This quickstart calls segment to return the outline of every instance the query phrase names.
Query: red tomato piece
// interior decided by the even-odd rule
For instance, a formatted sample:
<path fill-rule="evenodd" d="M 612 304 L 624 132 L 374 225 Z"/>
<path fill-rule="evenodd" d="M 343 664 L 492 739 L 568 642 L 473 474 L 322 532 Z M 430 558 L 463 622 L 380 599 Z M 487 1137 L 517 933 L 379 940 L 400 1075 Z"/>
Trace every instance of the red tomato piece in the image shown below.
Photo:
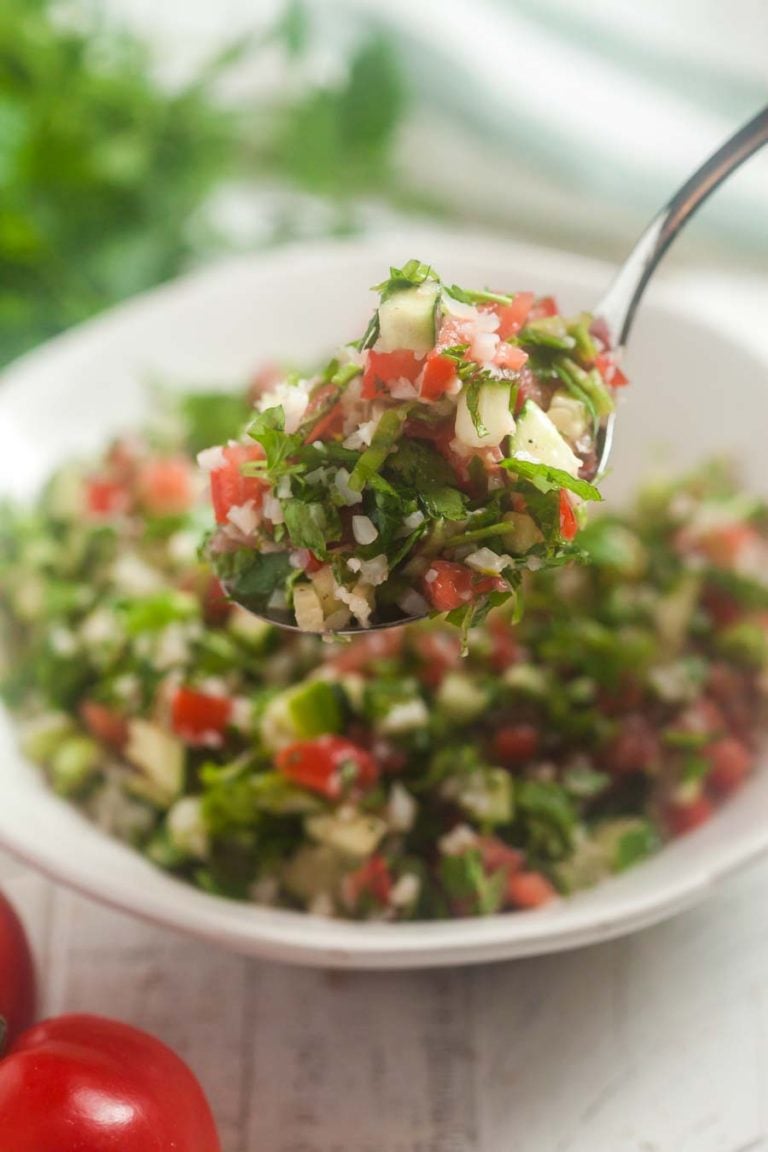
<path fill-rule="evenodd" d="M 91 477 L 86 482 L 86 509 L 91 516 L 108 518 L 125 514 L 129 509 L 131 502 L 131 495 L 123 484 L 105 477 Z"/>
<path fill-rule="evenodd" d="M 311 444 L 318 440 L 322 441 L 329 440 L 341 434 L 343 430 L 345 419 L 344 411 L 340 403 L 337 403 L 322 416 L 308 433 L 305 439 L 307 444 Z"/>
<path fill-rule="evenodd" d="M 436 612 L 447 612 L 459 607 L 465 606 L 481 596 L 506 587 L 503 580 L 497 577 L 485 577 L 475 572 L 464 564 L 452 562 L 436 560 L 431 565 L 422 582 L 422 591 Z"/>
<path fill-rule="evenodd" d="M 558 315 L 559 309 L 556 300 L 552 295 L 536 298 L 534 301 L 528 318 L 532 320 L 546 318 Z"/>
<path fill-rule="evenodd" d="M 725 628 L 741 619 L 744 615 L 744 607 L 731 593 L 712 585 L 705 588 L 702 598 L 703 604 L 713 623 L 718 628 Z"/>
<path fill-rule="evenodd" d="M 143 506 L 149 513 L 160 516 L 172 516 L 184 514 L 195 501 L 195 490 L 192 467 L 183 456 L 147 460 L 140 467 L 137 482 L 139 498 Z"/>
<path fill-rule="evenodd" d="M 503 726 L 495 734 L 493 738 L 493 751 L 504 767 L 513 767 L 527 762 L 537 755 L 540 745 L 540 736 L 538 731 L 533 725 L 525 723 Z"/>
<path fill-rule="evenodd" d="M 707 785 L 718 797 L 726 797 L 739 788 L 749 774 L 753 766 L 753 755 L 743 742 L 733 737 L 723 737 L 705 748 L 702 754 L 711 766 L 706 779 Z"/>
<path fill-rule="evenodd" d="M 213 626 L 221 625 L 226 621 L 230 613 L 232 605 L 220 581 L 212 575 L 206 585 L 203 595 L 203 610 L 206 623 Z"/>
<path fill-rule="evenodd" d="M 86 699 L 80 704 L 79 711 L 82 719 L 88 730 L 94 738 L 111 747 L 120 749 L 126 744 L 128 737 L 128 724 L 126 719 L 116 710 L 96 701 Z"/>
<path fill-rule="evenodd" d="M 497 305 L 493 308 L 499 318 L 498 334 L 502 340 L 506 340 L 520 331 L 525 324 L 534 302 L 534 294 L 530 292 L 521 292 L 516 294 L 511 303 L 507 305 Z"/>
<path fill-rule="evenodd" d="M 430 401 L 439 399 L 445 392 L 455 377 L 456 364 L 450 359 L 433 352 L 428 355 L 424 368 L 420 388 L 421 399 Z"/>
<path fill-rule="evenodd" d="M 674 836 L 684 835 L 707 822 L 714 813 L 714 806 L 711 800 L 704 795 L 694 800 L 683 803 L 675 802 L 668 805 L 665 814 L 666 823 L 670 833 Z"/>
<path fill-rule="evenodd" d="M 370 349 L 363 378 L 362 393 L 363 399 L 373 399 L 380 395 L 388 392 L 388 384 L 403 378 L 413 382 L 421 371 L 423 358 L 417 358 L 412 351 L 403 350 L 384 354 Z"/>
<path fill-rule="evenodd" d="M 601 755 L 606 768 L 613 776 L 623 776 L 651 772 L 660 759 L 660 743 L 658 734 L 652 723 L 642 714 L 633 713 L 625 716 L 617 733 Z"/>
<path fill-rule="evenodd" d="M 519 652 L 519 645 L 513 628 L 509 621 L 494 614 L 488 621 L 488 627 L 491 643 L 490 662 L 494 671 L 502 672 L 509 668 L 517 660 Z"/>
<path fill-rule="evenodd" d="M 359 636 L 343 647 L 331 648 L 328 663 L 340 675 L 352 672 L 371 673 L 374 669 L 377 662 L 390 659 L 395 659 L 399 656 L 403 646 L 404 638 L 402 631 L 398 629 L 390 629 Z"/>
<path fill-rule="evenodd" d="M 344 898 L 353 909 L 363 897 L 369 897 L 378 905 L 387 906 L 392 888 L 392 879 L 388 864 L 385 858 L 379 854 L 374 854 L 363 864 L 345 877 L 344 884 Z"/>
<path fill-rule="evenodd" d="M 415 634 L 411 640 L 422 663 L 418 673 L 419 678 L 422 683 L 434 689 L 438 688 L 449 671 L 458 668 L 462 663 L 460 638 L 454 631 L 440 630 Z"/>
<path fill-rule="evenodd" d="M 499 367 L 514 372 L 519 371 L 526 363 L 528 359 L 528 353 L 523 349 L 518 346 L 502 342 L 499 346 L 498 350 L 494 359 L 494 363 Z"/>
<path fill-rule="evenodd" d="M 30 1026 L 34 1018 L 36 997 L 36 985 L 34 967 L 27 939 L 20 920 L 11 904 L 0 893 L 0 1017 L 5 1023 L 5 1037 L 0 1036 L 0 1056 L 4 1052 L 6 1045 L 12 1044 L 20 1033 Z M 0 1107 L 0 1115 L 5 1121 L 5 1115 Z M 4 1139 L 8 1131 L 3 1124 Z"/>
<path fill-rule="evenodd" d="M 276 756 L 276 766 L 286 777 L 302 787 L 332 799 L 338 798 L 344 790 L 346 769 L 350 772 L 351 782 L 363 788 L 374 786 L 378 779 L 379 771 L 376 760 L 366 749 L 345 738 L 332 735 L 324 735 L 314 739 L 295 742 L 280 750 Z"/>
<path fill-rule="evenodd" d="M 0 1108 L 4 1146 L 16 1152 L 41 1152 L 45 1148 L 61 1152 L 108 1152 L 119 1147 L 120 1152 L 146 1152 L 150 1149 L 173 1149 L 177 1152 L 220 1152 L 220 1144 L 212 1114 L 198 1081 L 180 1058 L 157 1039 L 124 1023 L 94 1016 L 68 1015 L 44 1022 L 24 1032 L 0 1066 Z"/>
<path fill-rule="evenodd" d="M 578 533 L 579 527 L 567 490 L 561 489 L 559 495 L 560 532 L 563 538 L 568 541 L 572 541 Z"/>
<path fill-rule="evenodd" d="M 232 701 L 226 697 L 210 695 L 187 687 L 181 687 L 176 690 L 171 702 L 171 715 L 173 730 L 188 744 L 205 744 L 221 738 L 225 731 L 232 715 Z"/>
<path fill-rule="evenodd" d="M 249 500 L 253 500 L 257 508 L 262 506 L 265 483 L 260 478 L 244 476 L 241 467 L 246 463 L 263 459 L 265 455 L 260 445 L 254 442 L 250 444 L 235 443 L 227 445 L 222 448 L 224 464 L 210 473 L 212 503 L 217 524 L 225 524 L 230 508 L 244 504 Z"/>
<path fill-rule="evenodd" d="M 507 897 L 512 906 L 521 910 L 534 909 L 550 902 L 557 897 L 557 891 L 551 883 L 542 873 L 533 871 L 524 872 L 519 871 L 511 874 L 507 882 Z"/>
<path fill-rule="evenodd" d="M 759 539 L 757 531 L 753 525 L 745 523 L 738 523 L 714 528 L 699 536 L 695 547 L 717 566 L 730 569 L 734 567 L 741 553 Z"/>
<path fill-rule="evenodd" d="M 623 387 L 628 385 L 629 381 L 627 377 L 615 363 L 612 356 L 608 353 L 601 353 L 596 358 L 595 365 L 602 376 L 606 384 L 614 388 Z"/>
<path fill-rule="evenodd" d="M 491 874 L 502 870 L 510 874 L 521 870 L 524 858 L 522 852 L 508 845 L 497 837 L 489 836 L 479 838 L 478 847 L 485 872 Z"/>

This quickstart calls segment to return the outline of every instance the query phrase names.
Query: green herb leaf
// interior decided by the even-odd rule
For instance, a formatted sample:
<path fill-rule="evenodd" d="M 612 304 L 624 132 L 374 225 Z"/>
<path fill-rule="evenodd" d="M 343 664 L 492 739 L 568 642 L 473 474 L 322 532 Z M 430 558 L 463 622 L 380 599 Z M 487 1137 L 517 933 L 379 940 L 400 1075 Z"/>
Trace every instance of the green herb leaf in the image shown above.
<path fill-rule="evenodd" d="M 354 491 L 362 491 L 371 478 L 379 471 L 395 445 L 410 411 L 410 405 L 403 404 L 396 409 L 391 409 L 384 413 L 378 424 L 370 446 L 359 458 L 349 480 L 349 487 Z"/>
<path fill-rule="evenodd" d="M 283 502 L 283 510 L 286 524 L 293 546 L 297 548 L 308 548 L 322 558 L 326 557 L 328 543 L 337 540 L 341 533 L 341 524 L 336 511 L 332 506 L 326 507 L 318 502 L 305 502 L 299 499 L 290 499 Z"/>
<path fill-rule="evenodd" d="M 283 472 L 292 455 L 303 445 L 303 439 L 300 433 L 291 435 L 284 432 L 285 416 L 283 406 L 276 406 L 258 414 L 247 428 L 248 435 L 263 447 L 265 455 L 265 468 L 273 482 Z M 249 466 L 249 470 L 260 471 L 259 462 Z"/>
<path fill-rule="evenodd" d="M 476 291 L 464 289 L 455 284 L 447 289 L 450 296 L 461 302 L 472 305 L 482 303 L 494 303 L 502 305 L 508 305 L 512 303 L 515 297 L 512 295 L 500 294 L 489 291 Z"/>
<path fill-rule="evenodd" d="M 501 462 L 504 467 L 531 482 L 541 493 L 548 493 L 558 489 L 566 489 L 589 501 L 601 501 L 602 497 L 598 489 L 584 479 L 578 478 L 563 470 L 541 463 L 510 458 Z"/>
<path fill-rule="evenodd" d="M 621 872 L 651 855 L 660 848 L 660 838 L 654 826 L 649 822 L 638 820 L 636 826 L 626 831 L 620 838 L 616 847 L 614 862 L 614 868 L 617 872 Z"/>
<path fill-rule="evenodd" d="M 480 416 L 479 408 L 480 396 L 482 383 L 479 379 L 473 378 L 466 386 L 465 392 L 467 407 L 473 422 L 476 431 L 479 437 L 485 436 L 489 433 Z"/>
<path fill-rule="evenodd" d="M 402 268 L 390 267 L 390 278 L 373 287 L 375 291 L 379 293 L 383 302 L 396 293 L 412 287 L 418 286 L 429 280 L 439 280 L 431 266 L 412 258 Z"/>

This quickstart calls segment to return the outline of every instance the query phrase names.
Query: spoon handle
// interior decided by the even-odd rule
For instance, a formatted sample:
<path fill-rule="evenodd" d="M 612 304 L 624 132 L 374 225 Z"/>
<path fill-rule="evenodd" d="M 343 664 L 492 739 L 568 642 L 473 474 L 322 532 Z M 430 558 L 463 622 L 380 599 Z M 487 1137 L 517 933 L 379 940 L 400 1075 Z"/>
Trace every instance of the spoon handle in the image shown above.
<path fill-rule="evenodd" d="M 637 307 L 649 280 L 671 243 L 697 209 L 724 180 L 768 141 L 768 107 L 766 107 L 723 144 L 682 186 L 654 218 L 639 239 L 608 289 L 596 311 L 607 323 L 617 348 L 626 344 Z"/>

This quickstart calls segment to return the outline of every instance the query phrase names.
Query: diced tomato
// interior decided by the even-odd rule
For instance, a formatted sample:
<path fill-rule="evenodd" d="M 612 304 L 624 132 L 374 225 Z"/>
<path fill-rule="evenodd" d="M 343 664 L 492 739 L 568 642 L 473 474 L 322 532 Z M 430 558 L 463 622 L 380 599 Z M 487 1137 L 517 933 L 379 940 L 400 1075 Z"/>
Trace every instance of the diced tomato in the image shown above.
<path fill-rule="evenodd" d="M 503 341 L 517 334 L 525 324 L 534 301 L 534 294 L 530 292 L 519 292 L 509 305 L 494 305 L 493 309 L 499 317 L 499 323 L 498 334 Z"/>
<path fill-rule="evenodd" d="M 415 380 L 422 368 L 423 358 L 417 358 L 412 351 L 403 350 L 384 354 L 370 349 L 363 378 L 362 395 L 363 399 L 374 399 L 378 396 L 387 393 L 389 383 L 404 378 L 412 382 Z"/>
<path fill-rule="evenodd" d="M 200 744 L 213 743 L 223 735 L 232 715 L 232 701 L 225 697 L 212 695 L 182 686 L 176 690 L 171 702 L 171 718 L 174 731 L 189 744 Z"/>
<path fill-rule="evenodd" d="M 666 809 L 665 814 L 666 824 L 671 834 L 675 836 L 686 834 L 707 822 L 714 813 L 714 805 L 708 797 L 702 795 L 696 799 L 683 803 L 678 802 L 669 804 Z"/>
<path fill-rule="evenodd" d="M 528 359 L 528 353 L 523 349 L 518 346 L 503 342 L 500 344 L 494 359 L 494 363 L 499 367 L 513 372 L 517 372 L 524 366 Z"/>
<path fill-rule="evenodd" d="M 715 701 L 705 696 L 700 696 L 688 706 L 674 727 L 696 735 L 709 736 L 712 740 L 727 733 L 728 726 L 722 710 Z"/>
<path fill-rule="evenodd" d="M 559 495 L 560 532 L 563 538 L 568 541 L 572 541 L 578 533 L 579 527 L 567 490 L 561 489 Z"/>
<path fill-rule="evenodd" d="M 710 704 L 716 705 L 721 722 L 721 731 L 725 732 L 729 727 L 732 734 L 742 737 L 748 737 L 754 725 L 755 705 L 755 687 L 752 675 L 745 670 L 724 662 L 717 661 L 711 665 L 708 676 L 707 691 Z"/>
<path fill-rule="evenodd" d="M 448 672 L 459 667 L 462 663 L 460 638 L 455 631 L 440 630 L 413 634 L 412 643 L 422 663 L 418 673 L 420 681 L 427 686 L 434 689 L 438 688 Z"/>
<path fill-rule="evenodd" d="M 340 403 L 337 403 L 324 414 L 311 429 L 306 437 L 306 443 L 311 444 L 318 440 L 322 441 L 329 440 L 343 432 L 345 418 L 344 411 Z"/>
<path fill-rule="evenodd" d="M 530 310 L 529 320 L 546 318 L 558 315 L 559 311 L 557 303 L 554 297 L 550 295 L 535 299 Z"/>
<path fill-rule="evenodd" d="M 210 476 L 212 503 L 217 524 L 225 524 L 230 508 L 244 504 L 249 500 L 253 500 L 257 508 L 262 504 L 265 487 L 265 483 L 260 478 L 244 476 L 241 470 L 245 463 L 263 459 L 264 453 L 260 445 L 254 442 L 249 444 L 230 444 L 223 447 L 224 465 L 211 472 Z"/>
<path fill-rule="evenodd" d="M 103 517 L 107 518 L 124 514 L 128 511 L 131 503 L 130 494 L 123 484 L 104 477 L 91 477 L 86 482 L 86 505 L 88 513 L 95 517 Z"/>
<path fill-rule="evenodd" d="M 80 715 L 86 727 L 93 737 L 103 743 L 113 748 L 120 749 L 126 744 L 128 737 L 128 721 L 114 709 L 96 701 L 85 699 L 79 706 Z"/>
<path fill-rule="evenodd" d="M 606 383 L 611 387 L 617 388 L 626 386 L 629 382 L 628 378 L 616 364 L 611 355 L 607 353 L 602 353 L 596 356 L 595 365 Z"/>
<path fill-rule="evenodd" d="M 181 515 L 189 509 L 195 500 L 195 491 L 192 469 L 189 462 L 182 456 L 164 458 L 156 458 L 145 461 L 140 467 L 137 480 L 138 495 L 143 506 L 149 513 L 160 516 L 170 516 Z"/>
<path fill-rule="evenodd" d="M 276 756 L 276 766 L 286 777 L 302 787 L 331 799 L 339 798 L 344 790 L 346 770 L 350 772 L 349 782 L 364 788 L 374 786 L 380 776 L 376 760 L 367 750 L 345 738 L 332 735 L 324 735 L 314 739 L 295 742 L 280 750 Z"/>
<path fill-rule="evenodd" d="M 707 786 L 718 796 L 723 797 L 729 795 L 740 787 L 753 767 L 753 755 L 743 742 L 733 737 L 724 737 L 711 744 L 703 751 L 703 755 L 711 766 L 706 778 Z"/>
<path fill-rule="evenodd" d="M 497 730 L 493 738 L 493 751 L 504 767 L 513 767 L 524 763 L 536 756 L 540 745 L 540 736 L 538 731 L 532 724 L 520 723 L 505 726 Z"/>
<path fill-rule="evenodd" d="M 506 587 L 503 580 L 497 577 L 485 577 L 476 573 L 466 565 L 459 563 L 435 560 L 431 565 L 422 582 L 422 591 L 437 612 L 447 612 L 459 607 L 465 606 L 481 596 Z"/>
<path fill-rule="evenodd" d="M 232 605 L 222 585 L 215 576 L 211 576 L 206 585 L 203 594 L 203 612 L 206 623 L 210 625 L 221 625 L 226 621 L 232 609 Z"/>
<path fill-rule="evenodd" d="M 703 604 L 713 623 L 718 628 L 725 628 L 741 619 L 744 614 L 744 608 L 733 594 L 726 590 L 710 585 L 705 588 L 702 597 Z"/>
<path fill-rule="evenodd" d="M 606 769 L 614 776 L 622 776 L 650 772 L 658 762 L 660 757 L 660 742 L 658 734 L 652 723 L 642 713 L 626 715 L 622 720 L 618 732 L 603 751 L 602 758 Z"/>
<path fill-rule="evenodd" d="M 703 532 L 681 531 L 675 542 L 679 551 L 683 553 L 695 553 L 705 556 L 714 566 L 732 570 L 743 551 L 759 539 L 757 531 L 753 525 L 741 522 L 713 527 Z"/>
<path fill-rule="evenodd" d="M 378 905 L 387 906 L 392 888 L 392 879 L 388 864 L 385 858 L 379 854 L 375 854 L 345 877 L 343 884 L 343 895 L 349 906 L 354 908 L 362 898 L 369 897 Z"/>
<path fill-rule="evenodd" d="M 491 666 L 495 672 L 503 672 L 517 661 L 519 653 L 519 645 L 513 626 L 507 618 L 494 612 L 488 619 L 488 630 L 491 647 L 489 658 Z"/>
<path fill-rule="evenodd" d="M 523 910 L 537 908 L 554 900 L 557 896 L 557 891 L 551 883 L 542 873 L 533 871 L 526 872 L 518 871 L 510 875 L 507 882 L 507 898 L 515 908 Z"/>
<path fill-rule="evenodd" d="M 479 839 L 478 846 L 485 871 L 489 874 L 503 870 L 509 874 L 521 870 L 524 858 L 522 852 L 508 845 L 497 837 L 485 836 Z"/>
<path fill-rule="evenodd" d="M 424 368 L 420 389 L 421 399 L 430 401 L 439 399 L 445 392 L 455 377 L 456 371 L 456 365 L 451 359 L 433 352 L 428 355 Z"/>
<path fill-rule="evenodd" d="M 339 646 L 329 649 L 331 654 L 327 662 L 340 676 L 351 672 L 374 673 L 376 664 L 381 661 L 397 658 L 402 650 L 404 639 L 403 632 L 399 629 L 386 629 L 357 637 L 343 647 Z"/>

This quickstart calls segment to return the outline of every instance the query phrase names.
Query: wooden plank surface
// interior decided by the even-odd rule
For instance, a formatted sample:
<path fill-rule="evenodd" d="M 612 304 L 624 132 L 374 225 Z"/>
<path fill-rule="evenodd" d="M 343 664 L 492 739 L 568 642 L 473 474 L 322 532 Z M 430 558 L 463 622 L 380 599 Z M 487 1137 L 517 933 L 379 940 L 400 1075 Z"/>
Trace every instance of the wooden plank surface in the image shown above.
<path fill-rule="evenodd" d="M 325 973 L 250 961 L 131 919 L 54 886 L 9 860 L 1 860 L 0 879 L 22 912 L 39 956 L 46 1012 L 78 1010 L 113 1014 L 153 1031 L 178 1050 L 199 1075 L 214 1106 L 227 1152 L 768 1152 L 768 865 L 758 866 L 734 880 L 704 906 L 628 939 L 568 954 L 471 969 L 397 974 Z"/>

